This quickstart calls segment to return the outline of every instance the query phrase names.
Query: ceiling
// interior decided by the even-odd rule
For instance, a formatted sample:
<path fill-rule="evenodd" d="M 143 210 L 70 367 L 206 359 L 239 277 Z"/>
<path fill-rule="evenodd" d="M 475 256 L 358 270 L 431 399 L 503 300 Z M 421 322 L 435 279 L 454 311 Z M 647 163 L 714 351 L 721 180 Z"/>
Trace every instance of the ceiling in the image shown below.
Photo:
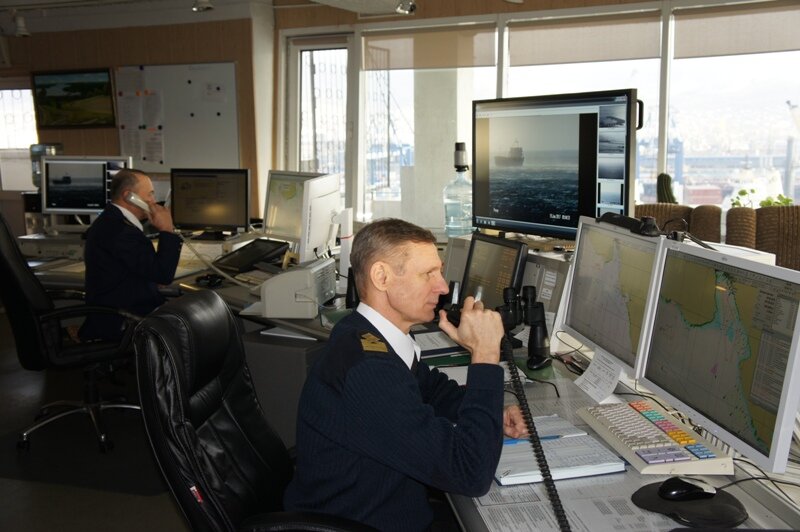
<path fill-rule="evenodd" d="M 355 12 L 359 14 L 366 15 L 395 14 L 395 10 L 400 2 L 400 0 L 313 0 L 315 3 L 322 4 L 341 9 Z"/>
<path fill-rule="evenodd" d="M 22 11 L 46 8 L 82 7 L 91 6 L 99 6 L 119 4 L 144 3 L 136 0 L 0 0 L 0 10 L 15 9 Z M 394 13 L 400 0 L 312 0 L 313 2 L 330 6 L 341 9 L 355 12 L 361 14 L 381 14 Z M 168 0 L 147 0 L 148 3 L 163 3 Z"/>

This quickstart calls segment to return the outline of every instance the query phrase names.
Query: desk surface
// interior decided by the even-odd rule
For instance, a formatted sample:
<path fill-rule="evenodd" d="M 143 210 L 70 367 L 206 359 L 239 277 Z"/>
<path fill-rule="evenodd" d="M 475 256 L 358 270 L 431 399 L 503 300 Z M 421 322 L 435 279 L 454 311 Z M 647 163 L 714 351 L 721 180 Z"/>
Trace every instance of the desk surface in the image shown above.
<path fill-rule="evenodd" d="M 84 270 L 82 262 L 68 259 L 56 259 L 48 261 L 31 260 L 31 264 L 45 287 L 49 289 L 67 289 L 84 290 Z M 297 331 L 322 341 L 327 340 L 330 331 L 322 326 L 319 319 L 296 319 L 264 318 L 257 316 L 242 316 L 243 319 L 264 325 L 274 325 Z M 236 314 L 250 304 L 258 301 L 258 297 L 250 293 L 247 288 L 225 281 L 216 291 Z M 173 286 L 186 292 L 204 289 L 193 283 L 199 272 L 195 272 L 174 280 Z"/>
<path fill-rule="evenodd" d="M 681 525 L 663 515 L 639 509 L 631 501 L 631 496 L 639 487 L 666 479 L 663 475 L 642 475 L 630 466 L 626 472 L 585 478 L 558 480 L 556 486 L 573 531 L 624 530 L 671 530 Z M 514 532 L 522 530 L 559 530 L 542 483 L 502 487 L 494 483 L 488 495 L 477 498 L 455 495 L 448 496 L 464 529 L 470 531 Z M 557 366 L 550 381 L 557 385 L 561 397 L 557 398 L 551 386 L 536 383 L 524 385 L 533 416 L 556 413 L 592 434 L 592 430 L 575 414 L 576 409 L 594 402 L 576 386 L 566 371 Z M 796 529 L 800 524 L 800 512 L 772 495 L 760 493 L 754 496 L 744 490 L 757 482 L 748 482 L 726 489 L 745 506 L 750 517 L 741 527 L 749 528 Z M 765 506 L 769 497 L 775 497 L 774 503 L 787 509 L 783 520 Z M 705 477 L 715 486 L 726 484 L 733 477 Z M 747 476 L 737 467 L 737 478 Z"/>
<path fill-rule="evenodd" d="M 664 476 L 642 475 L 631 468 L 625 473 L 577 479 L 559 480 L 556 484 L 573 530 L 668 530 L 678 527 L 677 523 L 664 516 L 638 509 L 630 500 L 630 495 L 642 485 L 663 480 Z M 516 486 L 494 486 L 488 494 L 479 498 L 448 495 L 465 531 L 482 531 L 557 530 L 542 483 Z M 591 433 L 591 429 L 574 413 L 581 407 L 591 403 L 591 399 L 571 381 L 569 373 L 557 366 L 556 371 L 546 370 L 539 374 L 557 384 L 561 397 L 557 398 L 551 385 L 526 384 L 526 391 L 533 415 L 557 414 Z M 741 526 L 751 528 L 800 529 L 800 509 L 783 501 L 757 482 L 748 482 L 726 489 L 747 507 L 750 518 Z M 59 262 L 40 264 L 36 271 L 47 288 L 83 288 L 83 273 L 78 266 L 64 268 Z M 247 316 L 248 320 L 293 329 L 323 341 L 327 339 L 329 331 L 320 325 L 319 320 L 269 319 Z M 226 283 L 217 290 L 235 312 L 258 299 L 245 288 Z M 184 291 L 201 289 L 193 284 L 195 274 L 175 281 Z M 718 486 L 728 482 L 730 477 L 710 477 L 711 484 Z M 737 478 L 747 476 L 737 466 Z"/>

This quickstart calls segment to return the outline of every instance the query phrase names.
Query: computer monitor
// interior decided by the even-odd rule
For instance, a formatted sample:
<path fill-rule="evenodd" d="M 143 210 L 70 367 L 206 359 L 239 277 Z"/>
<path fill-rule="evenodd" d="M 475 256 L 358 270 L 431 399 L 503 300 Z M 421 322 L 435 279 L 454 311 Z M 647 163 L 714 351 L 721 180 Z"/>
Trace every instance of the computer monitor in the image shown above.
<path fill-rule="evenodd" d="M 800 366 L 797 361 L 800 344 L 800 272 L 760 263 L 683 243 L 667 241 L 662 277 L 657 280 L 658 292 L 647 355 L 640 361 L 643 365 L 641 383 L 701 427 L 764 469 L 782 473 L 786 467 L 800 396 Z"/>
<path fill-rule="evenodd" d="M 550 237 L 575 238 L 580 215 L 598 217 L 607 212 L 632 215 L 635 160 L 636 89 L 473 101 L 473 220 L 476 227 Z"/>
<path fill-rule="evenodd" d="M 563 317 L 557 327 L 596 353 L 601 352 L 615 359 L 631 377 L 636 378 L 636 361 L 646 347 L 649 336 L 647 328 L 648 318 L 654 307 L 656 286 L 653 280 L 657 277 L 664 248 L 665 237 L 651 237 L 634 234 L 628 229 L 587 217 L 580 217 L 576 247 L 562 297 L 564 302 L 561 313 Z"/>
<path fill-rule="evenodd" d="M 459 297 L 459 303 L 463 303 L 466 297 L 471 296 L 481 299 L 485 308 L 494 309 L 500 306 L 504 305 L 503 292 L 506 287 L 514 287 L 517 294 L 520 291 L 528 253 L 527 244 L 520 241 L 487 235 L 475 232 L 472 236 Z"/>
<path fill-rule="evenodd" d="M 264 232 L 270 237 L 287 241 L 295 244 L 300 262 L 306 262 L 325 255 L 334 244 L 335 234 L 332 230 L 333 218 L 342 208 L 342 200 L 339 174 L 326 174 L 270 170 L 264 212 Z"/>
<path fill-rule="evenodd" d="M 41 185 L 42 211 L 47 214 L 79 215 L 84 214 L 95 215 L 104 209 L 109 198 L 108 191 L 111 179 L 121 169 L 131 167 L 131 158 L 123 156 L 47 156 L 42 159 L 43 178 Z"/>
<path fill-rule="evenodd" d="M 184 230 L 203 230 L 202 234 L 192 237 L 196 239 L 222 240 L 239 232 L 247 232 L 249 225 L 250 176 L 249 169 L 193 169 L 181 168 L 171 170 L 171 201 L 170 206 L 175 227 Z"/>

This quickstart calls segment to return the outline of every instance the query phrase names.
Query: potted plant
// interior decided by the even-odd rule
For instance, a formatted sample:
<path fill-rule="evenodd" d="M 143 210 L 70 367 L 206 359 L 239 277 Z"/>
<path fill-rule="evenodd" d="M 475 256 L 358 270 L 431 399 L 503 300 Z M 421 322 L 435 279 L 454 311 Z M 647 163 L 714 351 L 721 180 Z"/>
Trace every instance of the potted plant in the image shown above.
<path fill-rule="evenodd" d="M 725 242 L 728 244 L 753 248 L 756 246 L 756 214 L 753 206 L 751 194 L 755 193 L 755 189 L 741 189 L 737 193 L 731 200 L 731 207 L 727 212 L 725 220 L 726 228 Z"/>

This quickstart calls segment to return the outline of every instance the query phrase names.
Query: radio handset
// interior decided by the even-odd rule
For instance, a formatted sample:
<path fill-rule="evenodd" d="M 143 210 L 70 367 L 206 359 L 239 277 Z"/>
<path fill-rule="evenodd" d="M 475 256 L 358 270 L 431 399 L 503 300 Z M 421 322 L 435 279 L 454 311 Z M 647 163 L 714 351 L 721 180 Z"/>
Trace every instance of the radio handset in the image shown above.
<path fill-rule="evenodd" d="M 135 193 L 131 191 L 125 196 L 125 201 L 142 209 L 148 213 L 150 213 L 150 207 L 148 203 L 147 203 L 140 197 Z"/>

